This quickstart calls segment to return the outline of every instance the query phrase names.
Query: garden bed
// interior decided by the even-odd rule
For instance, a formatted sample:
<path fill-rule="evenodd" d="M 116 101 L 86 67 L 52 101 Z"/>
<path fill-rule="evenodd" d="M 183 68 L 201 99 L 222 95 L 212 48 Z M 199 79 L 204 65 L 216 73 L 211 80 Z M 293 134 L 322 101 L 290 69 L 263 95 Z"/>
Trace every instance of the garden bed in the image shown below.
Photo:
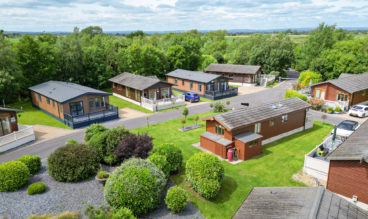
<path fill-rule="evenodd" d="M 183 132 L 189 131 L 195 129 L 200 128 L 203 126 L 199 124 L 194 124 L 192 125 L 179 128 L 178 129 Z"/>

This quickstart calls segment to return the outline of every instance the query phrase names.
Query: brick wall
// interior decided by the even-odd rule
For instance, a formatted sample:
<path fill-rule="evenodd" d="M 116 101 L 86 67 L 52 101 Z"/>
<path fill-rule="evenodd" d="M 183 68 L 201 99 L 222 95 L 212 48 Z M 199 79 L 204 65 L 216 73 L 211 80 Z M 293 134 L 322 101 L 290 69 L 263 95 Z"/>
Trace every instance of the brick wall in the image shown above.
<path fill-rule="evenodd" d="M 200 90 L 199 92 L 198 86 L 198 82 L 192 81 L 193 85 L 193 89 L 190 89 L 190 80 L 178 79 L 177 78 L 177 82 L 175 85 L 175 79 L 172 77 L 168 76 L 167 79 L 168 82 L 174 84 L 173 87 L 175 89 L 177 89 L 185 91 L 190 91 L 195 92 L 202 95 L 205 94 L 205 88 L 206 84 L 204 83 L 200 83 L 202 88 L 201 92 Z M 184 86 L 182 85 L 182 81 L 184 80 Z"/>
<path fill-rule="evenodd" d="M 63 113 L 61 112 L 60 111 L 60 106 L 65 110 L 63 105 L 58 102 L 51 99 L 50 100 L 48 105 L 47 98 L 44 96 L 40 95 L 41 97 L 41 102 L 37 93 L 33 91 L 31 91 L 31 95 L 32 103 L 36 106 L 44 110 L 58 118 L 63 119 L 64 119 Z"/>
<path fill-rule="evenodd" d="M 260 140 L 258 140 L 258 144 L 255 146 L 250 147 L 248 143 L 244 143 L 238 140 L 235 140 L 235 148 L 238 150 L 237 153 L 238 158 L 242 160 L 246 160 L 252 158 L 252 157 L 260 155 L 262 150 L 262 145 Z"/>
<path fill-rule="evenodd" d="M 366 91 L 360 91 L 353 94 L 352 98 L 351 105 L 359 104 L 360 103 L 368 100 L 368 90 L 364 90 Z"/>
<path fill-rule="evenodd" d="M 348 100 L 350 100 L 350 94 L 347 92 L 331 84 L 327 83 L 319 85 L 317 85 L 313 87 L 313 92 L 312 90 L 313 97 L 319 98 L 317 97 L 316 96 L 316 91 L 317 89 L 321 90 L 325 90 L 325 100 L 333 101 L 337 101 L 337 95 L 340 94 L 348 95 Z"/>
<path fill-rule="evenodd" d="M 328 174 L 327 188 L 333 192 L 340 194 L 349 198 L 352 198 L 353 194 L 358 196 L 358 201 L 368 204 L 368 164 L 364 162 L 360 163 L 359 161 L 330 161 L 329 173 Z"/>
<path fill-rule="evenodd" d="M 200 138 L 200 145 L 201 147 L 206 149 L 212 152 L 213 153 L 218 155 L 225 159 L 226 157 L 226 147 L 213 141 L 206 138 L 202 136 Z"/>

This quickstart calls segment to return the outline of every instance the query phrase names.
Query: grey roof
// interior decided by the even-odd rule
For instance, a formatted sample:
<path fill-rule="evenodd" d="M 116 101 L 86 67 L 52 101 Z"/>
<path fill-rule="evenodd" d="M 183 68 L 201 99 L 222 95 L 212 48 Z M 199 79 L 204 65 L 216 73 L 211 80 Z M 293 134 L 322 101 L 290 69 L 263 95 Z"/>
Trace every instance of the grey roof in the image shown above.
<path fill-rule="evenodd" d="M 109 80 L 109 81 L 125 86 L 133 88 L 139 90 L 144 90 L 156 84 L 161 82 L 169 84 L 168 82 L 164 82 L 159 80 L 156 76 L 147 76 L 147 77 L 130 73 L 126 72 L 123 73 L 118 75 L 110 79 Z"/>
<path fill-rule="evenodd" d="M 176 70 L 171 72 L 165 75 L 177 78 L 195 81 L 205 83 L 211 82 L 211 81 L 216 79 L 222 77 L 221 75 L 211 74 L 198 71 L 192 71 L 180 69 L 176 69 Z"/>
<path fill-rule="evenodd" d="M 233 142 L 229 140 L 218 136 L 209 132 L 206 132 L 200 135 L 202 136 L 218 143 L 224 146 L 226 146 L 232 143 Z"/>
<path fill-rule="evenodd" d="M 6 108 L 0 107 L 0 111 L 4 111 L 15 112 L 22 112 L 24 111 L 16 109 Z"/>
<path fill-rule="evenodd" d="M 354 76 L 354 74 L 348 73 L 341 73 L 339 77 L 338 76 L 339 80 L 341 78 L 349 77 L 350 76 Z"/>
<path fill-rule="evenodd" d="M 368 73 L 364 73 L 362 74 L 356 74 L 349 76 L 336 79 L 329 80 L 324 82 L 317 83 L 312 85 L 312 87 L 318 85 L 328 83 L 332 84 L 350 93 L 354 93 L 360 91 L 368 89 Z"/>
<path fill-rule="evenodd" d="M 255 187 L 250 193 L 233 217 L 233 219 L 260 219 L 277 218 L 292 219 L 296 218 L 301 219 L 317 219 L 336 218 L 363 219 L 368 218 L 368 212 L 343 198 L 322 187 Z"/>
<path fill-rule="evenodd" d="M 237 139 L 242 142 L 247 143 L 254 140 L 262 138 L 264 136 L 251 132 L 246 132 L 235 136 L 235 139 Z"/>
<path fill-rule="evenodd" d="M 363 160 L 368 163 L 368 134 L 367 136 L 368 130 L 368 121 L 365 121 L 352 135 L 348 137 L 348 139 L 344 142 L 328 156 L 329 161 L 330 160 Z"/>
<path fill-rule="evenodd" d="M 228 73 L 247 74 L 256 74 L 261 68 L 261 66 L 251 65 L 245 65 L 227 64 L 211 64 L 204 70 L 207 72 L 215 72 Z"/>
<path fill-rule="evenodd" d="M 49 81 L 38 85 L 30 87 L 30 90 L 47 97 L 61 103 L 63 103 L 72 99 L 88 94 L 107 95 L 112 95 L 109 93 L 105 92 L 95 89 L 77 84 L 68 82 L 54 81 Z"/>
<path fill-rule="evenodd" d="M 300 110 L 305 109 L 310 107 L 310 104 L 307 103 L 296 97 L 287 99 L 255 107 L 237 109 L 232 111 L 216 115 L 214 118 L 228 129 L 232 130 L 238 128 L 254 123 L 258 122 L 283 115 Z"/>

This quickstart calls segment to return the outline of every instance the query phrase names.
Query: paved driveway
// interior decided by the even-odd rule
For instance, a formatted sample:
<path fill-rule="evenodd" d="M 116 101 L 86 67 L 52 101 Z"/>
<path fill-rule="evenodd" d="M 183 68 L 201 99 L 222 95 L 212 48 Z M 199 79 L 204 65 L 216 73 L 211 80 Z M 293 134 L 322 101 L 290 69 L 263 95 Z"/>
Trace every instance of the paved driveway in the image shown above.
<path fill-rule="evenodd" d="M 34 142 L 12 150 L 0 155 L 0 163 L 18 159 L 20 156 L 28 154 L 41 156 L 42 159 L 47 158 L 47 156 L 57 148 L 65 144 L 66 140 L 73 139 L 83 143 L 84 133 L 84 129 L 78 129 L 76 132 L 41 142 Z M 240 103 L 244 102 L 250 104 L 250 106 L 255 106 L 283 99 L 284 95 L 286 89 L 290 89 L 292 81 L 286 81 L 276 88 L 268 89 L 254 93 L 245 95 L 240 95 L 226 100 L 230 100 L 229 108 L 237 108 L 242 107 Z M 124 126 L 128 129 L 135 129 L 146 125 L 146 116 L 127 119 L 120 119 L 104 123 L 105 127 L 112 128 L 118 126 Z M 182 109 L 156 113 L 151 115 L 149 119 L 150 124 L 153 124 L 178 118 L 182 117 Z M 189 110 L 189 115 L 208 112 L 211 110 L 210 103 L 203 103 L 205 104 L 194 105 L 188 108 Z"/>

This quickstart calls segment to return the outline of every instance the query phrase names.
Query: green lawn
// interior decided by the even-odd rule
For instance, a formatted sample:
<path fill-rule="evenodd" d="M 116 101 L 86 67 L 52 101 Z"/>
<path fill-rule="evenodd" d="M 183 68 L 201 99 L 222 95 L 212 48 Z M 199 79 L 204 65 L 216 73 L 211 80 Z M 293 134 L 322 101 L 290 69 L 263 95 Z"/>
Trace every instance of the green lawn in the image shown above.
<path fill-rule="evenodd" d="M 115 96 L 110 96 L 109 99 L 109 103 L 113 105 L 118 107 L 119 109 L 124 108 L 129 108 L 146 113 L 153 113 L 153 112 L 149 110 L 135 104 L 128 101 L 127 101 Z"/>
<path fill-rule="evenodd" d="M 247 161 L 234 165 L 228 163 L 224 161 L 225 171 L 225 176 L 221 192 L 214 201 L 208 201 L 199 197 L 192 191 L 188 187 L 185 180 L 185 172 L 184 167 L 181 173 L 173 177 L 175 183 L 185 188 L 189 191 L 189 200 L 196 205 L 204 216 L 208 218 L 231 218 L 253 187 L 290 186 L 306 186 L 291 179 L 292 175 L 302 169 L 304 160 L 304 155 L 320 143 L 325 136 L 329 134 L 333 126 L 320 122 L 314 122 L 314 128 L 285 138 L 265 146 L 262 151 L 262 155 Z M 154 144 L 156 145 L 167 142 L 173 142 L 180 146 L 183 152 L 184 157 L 184 161 L 194 154 L 201 151 L 191 145 L 200 141 L 200 134 L 206 131 L 204 127 L 192 131 L 182 132 L 177 129 L 181 126 L 180 119 L 176 119 L 165 122 L 133 130 L 136 132 L 148 132 L 154 139 Z M 194 123 L 193 116 L 190 116 L 186 125 Z M 211 113 L 200 114 L 201 117 L 210 115 Z M 199 123 L 204 125 L 204 121 Z"/>
<path fill-rule="evenodd" d="M 18 121 L 20 124 L 29 125 L 35 125 L 37 124 L 50 126 L 68 129 L 72 129 L 71 128 L 65 125 L 65 124 L 51 116 L 32 106 L 31 102 L 29 100 L 25 100 L 20 102 L 8 105 L 5 107 L 19 109 L 23 109 L 23 113 L 18 113 Z"/>

